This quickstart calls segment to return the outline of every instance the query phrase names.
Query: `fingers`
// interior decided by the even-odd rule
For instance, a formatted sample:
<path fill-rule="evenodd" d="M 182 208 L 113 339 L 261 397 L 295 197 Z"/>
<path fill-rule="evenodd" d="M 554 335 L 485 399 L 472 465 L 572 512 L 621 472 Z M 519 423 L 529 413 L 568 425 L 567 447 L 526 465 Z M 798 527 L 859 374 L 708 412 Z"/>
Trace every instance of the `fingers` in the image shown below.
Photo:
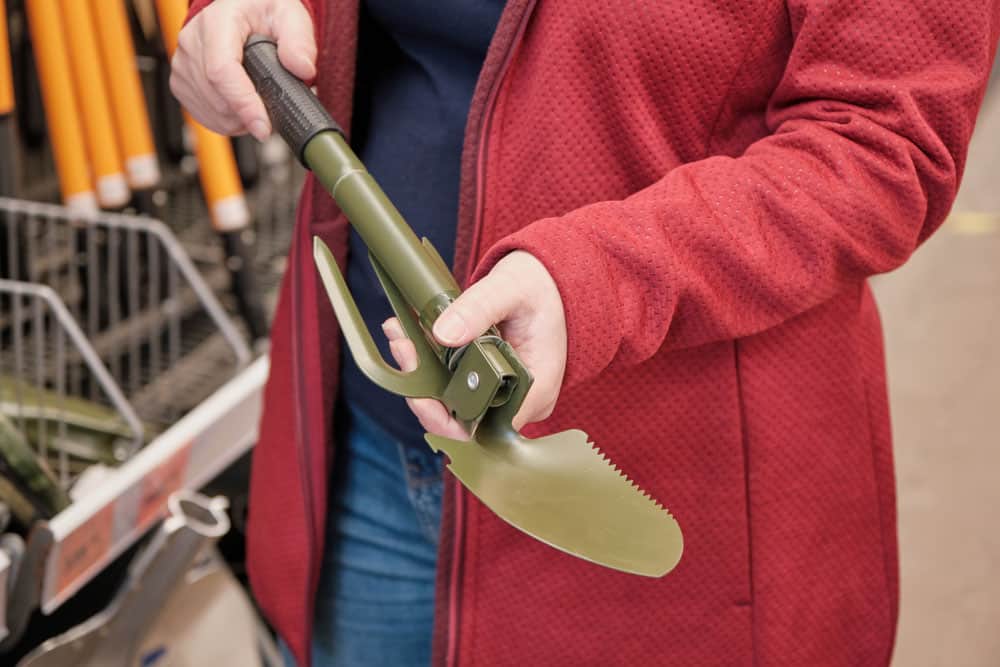
<path fill-rule="evenodd" d="M 524 300 L 524 295 L 519 286 L 519 281 L 514 280 L 498 265 L 495 269 L 460 295 L 439 317 L 433 327 L 434 336 L 441 343 L 451 347 L 455 347 L 469 343 L 495 324 L 501 322 L 518 309 Z"/>
<path fill-rule="evenodd" d="M 317 49 L 311 17 L 308 12 L 300 2 L 286 2 L 280 4 L 274 12 L 272 21 L 273 35 L 277 40 L 279 60 L 292 74 L 305 81 L 310 82 L 316 77 L 316 67 Z"/>
<path fill-rule="evenodd" d="M 407 372 L 415 370 L 419 363 L 417 353 L 414 345 L 405 335 L 400 324 L 396 318 L 391 318 L 382 325 L 383 331 L 389 341 L 390 352 L 402 371 Z"/>
<path fill-rule="evenodd" d="M 512 424 L 515 430 L 519 431 L 527 424 L 541 421 L 548 418 L 554 410 L 555 404 L 554 397 L 543 396 L 533 385 L 517 413 L 512 420 Z"/>
<path fill-rule="evenodd" d="M 203 78 L 208 86 L 207 94 L 213 101 L 216 112 L 221 116 L 230 115 L 225 128 L 235 127 L 248 131 L 261 141 L 270 134 L 270 123 L 264 106 L 242 65 L 242 54 L 243 46 L 255 28 L 247 16 L 236 16 L 233 21 L 220 24 L 204 21 L 199 24 L 201 31 Z"/>
<path fill-rule="evenodd" d="M 435 399 L 423 398 L 406 398 L 407 404 L 422 426 L 427 432 L 458 440 L 468 440 L 468 436 L 460 423 L 450 415 L 444 405 Z M 402 371 L 408 372 L 416 369 L 419 362 L 414 345 L 406 336 L 397 318 L 391 318 L 381 325 L 389 341 L 390 352 Z"/>
<path fill-rule="evenodd" d="M 249 79 L 238 62 L 231 60 L 229 54 L 217 51 L 206 59 L 204 78 L 214 88 L 205 94 L 212 107 L 212 115 L 205 119 L 205 123 L 210 129 L 226 134 L 240 134 L 248 132 L 261 142 L 269 136 L 271 127 L 265 108 Z"/>
<path fill-rule="evenodd" d="M 406 402 L 426 432 L 456 440 L 468 441 L 469 437 L 462 426 L 448 412 L 444 405 L 437 400 L 424 398 L 407 398 Z"/>
<path fill-rule="evenodd" d="M 391 341 L 407 337 L 398 318 L 392 317 L 383 322 L 382 329 L 388 340 Z"/>
<path fill-rule="evenodd" d="M 198 15 L 180 33 L 177 51 L 172 59 L 171 90 L 196 120 L 215 132 L 231 135 L 249 132 L 260 141 L 271 133 L 271 124 L 262 101 L 242 66 L 243 47 L 250 35 L 256 33 L 268 35 L 276 39 L 281 63 L 298 77 L 309 80 L 315 77 L 316 46 L 311 18 L 305 6 L 297 0 L 217 0 Z"/>

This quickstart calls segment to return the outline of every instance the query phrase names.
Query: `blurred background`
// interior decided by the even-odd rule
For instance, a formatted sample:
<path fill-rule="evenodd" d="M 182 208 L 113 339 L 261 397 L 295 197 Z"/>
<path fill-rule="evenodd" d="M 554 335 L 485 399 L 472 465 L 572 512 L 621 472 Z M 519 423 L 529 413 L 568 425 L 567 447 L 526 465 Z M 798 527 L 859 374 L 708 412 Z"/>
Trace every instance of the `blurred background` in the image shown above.
<path fill-rule="evenodd" d="M 249 450 L 254 443 L 267 362 L 268 327 L 284 265 L 302 171 L 279 138 L 266 143 L 218 136 L 186 118 L 169 91 L 169 60 L 187 12 L 188 0 L 0 0 L 0 535 L 0 665 L 277 664 L 273 642 L 244 588 L 243 546 Z"/>
<path fill-rule="evenodd" d="M 302 170 L 281 142 L 218 137 L 186 118 L 168 91 L 169 61 L 188 0 L 0 0 L 0 665 L 77 665 L 109 653 L 112 665 L 201 664 L 277 665 L 273 642 L 245 590 L 243 551 L 248 455 L 253 445 L 267 363 L 268 323 L 282 272 Z M 898 481 L 902 587 L 901 616 L 894 666 L 1000 666 L 1000 537 L 991 529 L 1000 499 L 1000 391 L 1000 192 L 1000 85 L 987 93 L 955 211 L 940 231 L 900 270 L 873 280 L 885 327 Z"/>
<path fill-rule="evenodd" d="M 949 220 L 901 269 L 872 281 L 884 324 L 897 477 L 901 571 L 901 613 L 894 667 L 923 666 L 1000 666 L 1000 533 L 995 532 L 1000 496 L 1000 345 L 1000 132 L 1000 89 L 996 67 L 974 133 L 962 186 Z"/>

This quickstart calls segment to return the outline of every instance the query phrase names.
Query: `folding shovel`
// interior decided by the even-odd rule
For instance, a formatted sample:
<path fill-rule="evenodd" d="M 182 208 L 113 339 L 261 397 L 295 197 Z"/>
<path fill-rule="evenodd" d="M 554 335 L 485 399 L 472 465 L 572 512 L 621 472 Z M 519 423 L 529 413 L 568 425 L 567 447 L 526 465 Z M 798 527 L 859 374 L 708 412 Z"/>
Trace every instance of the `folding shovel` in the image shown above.
<path fill-rule="evenodd" d="M 348 145 L 337 125 L 306 86 L 279 64 L 275 44 L 267 37 L 254 36 L 246 44 L 243 64 L 264 102 L 274 125 L 306 167 L 312 170 L 368 246 L 370 261 L 402 326 L 416 348 L 420 365 L 412 372 L 397 371 L 382 359 L 329 249 L 317 237 L 314 241 L 314 259 L 350 350 L 359 367 L 374 383 L 398 395 L 439 399 L 472 436 L 469 443 L 429 434 L 425 438 L 432 448 L 447 455 L 451 472 L 494 513 L 515 527 L 541 541 L 577 557 L 618 570 L 648 576 L 663 576 L 676 565 L 682 553 L 682 533 L 671 514 L 636 486 L 590 443 L 586 433 L 574 429 L 532 440 L 521 436 L 511 425 L 533 379 L 512 348 L 494 328 L 467 346 L 456 349 L 441 347 L 430 334 L 435 320 L 462 291 L 431 243 L 418 239 Z"/>

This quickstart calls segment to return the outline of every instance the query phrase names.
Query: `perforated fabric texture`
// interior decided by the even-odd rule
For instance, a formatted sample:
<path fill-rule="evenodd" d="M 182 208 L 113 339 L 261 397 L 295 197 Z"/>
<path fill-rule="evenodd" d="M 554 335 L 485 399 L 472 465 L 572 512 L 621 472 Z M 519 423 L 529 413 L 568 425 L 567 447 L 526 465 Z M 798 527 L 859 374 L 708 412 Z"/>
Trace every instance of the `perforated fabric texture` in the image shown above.
<path fill-rule="evenodd" d="M 485 667 L 512 665 L 886 665 L 891 655 L 898 595 L 893 478 L 880 326 L 866 278 L 900 265 L 941 223 L 953 199 L 996 44 L 997 1 L 754 0 L 611 3 L 594 0 L 510 0 L 500 25 L 470 115 L 456 256 L 460 277 L 481 275 L 513 248 L 531 251 L 547 265 L 564 296 L 569 338 L 568 377 L 555 414 L 528 434 L 581 427 L 639 484 L 671 508 L 686 533 L 685 554 L 677 570 L 659 581 L 619 574 L 556 552 L 507 526 L 466 493 L 448 499 L 441 565 L 435 663 Z M 301 216 L 290 271 L 300 271 L 301 291 L 285 286 L 252 488 L 250 560 L 255 593 L 269 617 L 304 658 L 320 544 L 309 529 L 322 514 L 322 473 L 332 405 L 336 330 L 315 289 L 305 244 L 311 224 L 335 243 L 344 236 L 330 204 L 317 194 Z M 340 123 L 350 98 L 354 2 L 318 2 L 321 93 Z M 305 450 L 305 470 L 291 462 Z"/>
<path fill-rule="evenodd" d="M 676 571 L 655 583 L 612 573 L 561 555 L 525 539 L 471 500 L 462 591 L 475 590 L 459 624 L 459 664 L 546 665 L 676 664 L 885 665 L 891 654 L 898 604 L 894 492 L 880 327 L 865 278 L 898 267 L 943 220 L 953 200 L 996 43 L 997 3 L 769 1 L 636 4 L 629 11 L 601 2 L 549 3 L 542 0 L 499 94 L 483 155 L 482 226 L 471 254 L 482 258 L 474 279 L 512 249 L 528 250 L 545 262 L 565 299 L 570 347 L 565 388 L 554 416 L 538 430 L 586 429 L 615 462 L 672 509 L 686 532 L 685 556 Z"/>

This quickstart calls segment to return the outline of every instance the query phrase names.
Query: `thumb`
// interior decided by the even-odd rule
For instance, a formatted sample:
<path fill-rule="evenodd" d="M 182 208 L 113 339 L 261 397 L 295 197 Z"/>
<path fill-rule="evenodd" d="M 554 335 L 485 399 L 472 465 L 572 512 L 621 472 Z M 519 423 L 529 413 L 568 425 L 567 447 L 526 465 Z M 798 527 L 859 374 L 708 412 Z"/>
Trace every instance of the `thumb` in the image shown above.
<path fill-rule="evenodd" d="M 433 327 L 433 333 L 438 342 L 449 347 L 456 347 L 470 343 L 493 325 L 503 321 L 512 314 L 522 301 L 522 296 L 510 280 L 500 277 L 495 271 L 490 273 L 461 294 L 438 318 Z"/>
<path fill-rule="evenodd" d="M 274 11 L 272 18 L 272 27 L 273 35 L 277 43 L 279 59 L 285 68 L 302 80 L 310 82 L 316 75 L 317 46 L 311 16 L 309 12 L 301 2 L 295 1 L 281 3 Z"/>

